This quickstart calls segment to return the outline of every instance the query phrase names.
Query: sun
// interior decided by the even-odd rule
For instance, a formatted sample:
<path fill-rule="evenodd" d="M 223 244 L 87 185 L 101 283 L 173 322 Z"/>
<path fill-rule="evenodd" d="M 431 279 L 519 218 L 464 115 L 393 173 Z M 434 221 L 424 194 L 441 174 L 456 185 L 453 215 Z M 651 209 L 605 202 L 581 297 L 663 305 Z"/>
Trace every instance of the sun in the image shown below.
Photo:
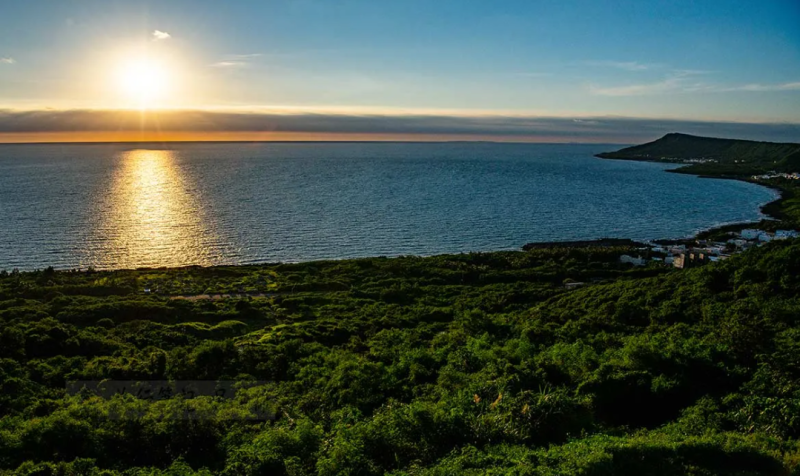
<path fill-rule="evenodd" d="M 138 59 L 123 64 L 120 69 L 118 79 L 120 88 L 126 99 L 139 108 L 149 108 L 158 106 L 159 102 L 165 99 L 169 84 L 169 75 L 163 64 L 152 60 L 144 59 Z"/>

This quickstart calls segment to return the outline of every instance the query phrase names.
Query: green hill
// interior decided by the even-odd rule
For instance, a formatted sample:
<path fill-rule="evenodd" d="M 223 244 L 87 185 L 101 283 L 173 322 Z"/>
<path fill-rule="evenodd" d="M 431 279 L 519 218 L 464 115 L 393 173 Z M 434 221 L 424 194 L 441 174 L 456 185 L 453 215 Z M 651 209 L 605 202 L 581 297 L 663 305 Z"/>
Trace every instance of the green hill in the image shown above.
<path fill-rule="evenodd" d="M 712 160 L 721 165 L 739 164 L 745 167 L 767 167 L 771 169 L 782 170 L 800 165 L 800 143 L 777 143 L 703 137 L 677 133 L 670 133 L 655 141 L 622 149 L 614 152 L 607 152 L 596 155 L 602 158 L 654 161 L 680 162 L 690 159 L 701 159 Z"/>

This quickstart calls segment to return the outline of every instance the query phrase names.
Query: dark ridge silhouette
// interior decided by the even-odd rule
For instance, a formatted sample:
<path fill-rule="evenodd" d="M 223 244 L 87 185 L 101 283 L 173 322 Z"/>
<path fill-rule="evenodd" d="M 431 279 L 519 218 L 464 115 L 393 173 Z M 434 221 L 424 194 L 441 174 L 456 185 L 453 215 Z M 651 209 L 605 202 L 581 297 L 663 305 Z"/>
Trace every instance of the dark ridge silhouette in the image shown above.
<path fill-rule="evenodd" d="M 678 133 L 669 133 L 658 140 L 640 145 L 624 148 L 617 151 L 597 154 L 599 158 L 634 160 L 680 162 L 692 159 L 703 159 L 721 164 L 748 164 L 752 166 L 765 166 L 778 170 L 800 166 L 800 143 L 780 143 L 704 137 Z"/>

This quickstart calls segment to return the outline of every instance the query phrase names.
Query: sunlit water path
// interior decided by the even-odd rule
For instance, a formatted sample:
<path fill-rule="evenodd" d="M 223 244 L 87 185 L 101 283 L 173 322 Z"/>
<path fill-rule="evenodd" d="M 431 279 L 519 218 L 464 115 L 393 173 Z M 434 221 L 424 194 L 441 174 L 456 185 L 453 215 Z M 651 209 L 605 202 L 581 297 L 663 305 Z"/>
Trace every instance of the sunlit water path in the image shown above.
<path fill-rule="evenodd" d="M 592 154 L 615 146 L 492 144 L 328 144 L 174 144 L 170 146 L 90 145 L 32 145 L 0 146 L 0 269 L 69 268 L 79 267 L 114 268 L 226 264 L 410 254 L 429 254 L 518 248 L 526 242 L 621 237 L 644 239 L 685 236 L 716 224 L 759 219 L 759 205 L 776 198 L 773 191 L 743 182 L 706 179 L 664 172 L 665 165 L 594 159 Z"/>

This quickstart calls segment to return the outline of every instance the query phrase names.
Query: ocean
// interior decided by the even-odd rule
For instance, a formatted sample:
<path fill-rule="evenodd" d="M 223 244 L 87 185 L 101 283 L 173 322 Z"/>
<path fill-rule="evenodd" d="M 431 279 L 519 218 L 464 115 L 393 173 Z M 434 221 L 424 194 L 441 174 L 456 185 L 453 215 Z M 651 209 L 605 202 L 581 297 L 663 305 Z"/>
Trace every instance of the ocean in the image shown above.
<path fill-rule="evenodd" d="M 576 145 L 469 143 L 176 143 L 172 144 L 0 145 L 0 269 L 81 268 L 111 269 L 145 267 L 285 262 L 376 256 L 418 255 L 520 249 L 524 243 L 614 237 L 638 239 L 680 238 L 719 224 L 761 219 L 759 206 L 776 198 L 776 192 L 745 182 L 711 179 L 664 172 L 675 165 L 596 159 L 594 153 L 618 149 L 619 145 Z"/>

